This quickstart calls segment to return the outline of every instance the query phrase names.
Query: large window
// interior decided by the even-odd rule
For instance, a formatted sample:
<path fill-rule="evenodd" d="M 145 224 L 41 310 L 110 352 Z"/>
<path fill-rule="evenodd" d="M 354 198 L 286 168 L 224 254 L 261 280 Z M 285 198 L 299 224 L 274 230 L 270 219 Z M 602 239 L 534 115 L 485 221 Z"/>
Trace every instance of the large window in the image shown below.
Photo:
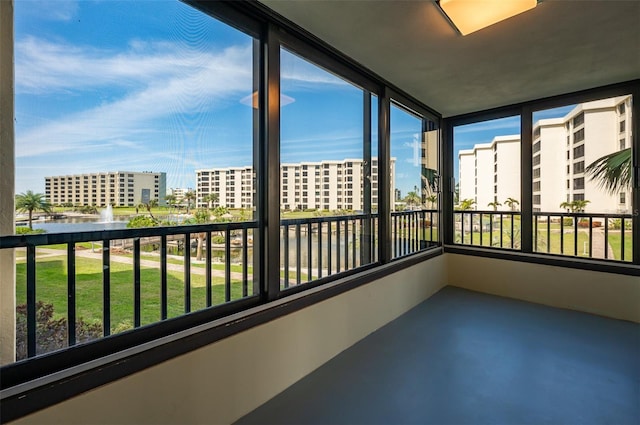
<path fill-rule="evenodd" d="M 36 246 L 34 253 L 23 247 L 16 251 L 16 356 L 18 360 L 254 295 L 258 291 L 254 252 L 256 213 L 258 70 L 254 65 L 259 55 L 256 39 L 180 2 L 79 2 L 67 9 L 54 3 L 47 7 L 35 7 L 29 2 L 15 2 L 15 77 L 17 233 L 67 234 L 56 239 L 62 243 Z M 150 227 L 167 228 L 144 236 L 119 238 L 115 234 L 83 235 L 78 233 Z M 203 225 L 185 232 L 171 229 L 187 225 Z M 3 310 L 14 308 L 8 299 L 2 299 Z"/>
<path fill-rule="evenodd" d="M 439 191 L 438 130 L 434 121 L 422 116 L 399 103 L 393 102 L 390 109 L 390 160 L 391 202 L 392 219 L 391 223 L 392 243 L 392 258 L 400 257 L 428 247 L 438 241 L 438 200 Z"/>
<path fill-rule="evenodd" d="M 455 178 L 454 209 L 454 243 L 514 249 L 520 249 L 520 207 L 521 203 L 520 182 L 520 116 L 512 116 L 486 121 L 476 122 L 454 127 L 454 174 Z M 541 141 L 538 133 L 534 146 L 536 154 L 533 158 L 533 165 L 539 164 L 543 155 L 540 151 Z"/>
<path fill-rule="evenodd" d="M 621 265 L 614 262 L 638 263 L 637 230 L 637 214 L 634 210 L 634 191 L 632 177 L 634 158 L 637 154 L 632 148 L 635 142 L 628 122 L 632 122 L 632 96 L 626 93 L 633 92 L 635 86 L 630 83 L 616 88 L 597 90 L 457 117 L 446 120 L 452 140 L 452 173 L 457 178 L 452 189 L 453 216 L 448 237 L 451 243 L 463 245 L 477 245 L 520 249 L 524 253 L 548 254 L 610 261 L 606 265 L 616 271 Z M 527 164 L 527 168 L 521 173 L 514 174 L 507 180 L 516 195 L 508 201 L 500 194 L 500 169 Z M 520 151 L 511 155 L 500 153 L 500 142 L 523 129 L 529 133 L 512 137 Z M 513 211 L 506 226 L 504 222 L 505 203 L 522 211 Z M 513 246 L 505 245 L 505 229 L 513 235 Z M 494 118 L 515 113 L 525 114 L 521 120 L 514 118 Z M 547 257 L 522 257 L 529 261 L 552 261 Z M 596 267 L 595 263 L 579 262 L 579 267 Z M 597 93 L 608 93 L 600 98 Z M 561 99 L 571 99 L 565 103 Z"/>
<path fill-rule="evenodd" d="M 376 226 L 371 216 L 372 209 L 376 210 L 379 196 L 378 167 L 379 159 L 371 149 L 371 137 L 365 139 L 363 124 L 366 114 L 372 114 L 371 95 L 364 90 L 316 65 L 285 48 L 281 48 L 281 102 L 280 117 L 281 139 L 280 145 L 281 203 L 281 287 L 285 289 L 368 264 L 375 258 Z M 365 108 L 366 97 L 369 103 Z"/>
<path fill-rule="evenodd" d="M 3 210 L 0 240 L 1 336 L 0 354 L 3 390 L 52 374 L 73 375 L 81 363 L 94 361 L 96 366 L 107 355 L 137 356 L 142 343 L 155 348 L 171 339 L 168 357 L 224 335 L 217 320 L 306 289 L 342 278 L 346 280 L 325 293 L 314 291 L 314 297 L 347 290 L 403 267 L 404 257 L 439 245 L 439 116 L 406 95 L 391 88 L 345 57 L 325 51 L 298 31 L 255 9 L 256 15 L 244 13 L 234 2 L 162 2 L 40 2 L 37 8 L 26 2 L 15 2 L 15 60 L 16 172 L 0 171 L 16 181 L 17 235 Z M 3 408 L 2 419 L 15 419 L 15 410 Z M 146 366 L 161 361 L 159 356 L 143 356 Z M 369 272 L 376 264 L 397 260 L 394 265 Z M 173 340 L 189 333 L 188 348 Z M 30 403 L 19 396 L 8 396 L 14 403 Z M 8 189 L 0 184 L 3 200 Z"/>
<path fill-rule="evenodd" d="M 625 167 L 631 167 L 632 151 L 619 142 L 621 138 L 629 139 L 631 135 L 619 124 L 630 119 L 632 97 L 623 95 L 605 99 L 588 101 L 557 108 L 537 111 L 533 114 L 534 130 L 539 132 L 543 141 L 541 147 L 542 157 L 551 159 L 533 167 L 539 177 L 534 179 L 533 193 L 541 203 L 533 205 L 540 208 L 534 215 L 534 251 L 590 258 L 631 261 L 633 244 L 631 206 L 619 201 L 631 195 L 631 183 Z M 573 145 L 569 146 L 564 143 L 573 134 Z"/>

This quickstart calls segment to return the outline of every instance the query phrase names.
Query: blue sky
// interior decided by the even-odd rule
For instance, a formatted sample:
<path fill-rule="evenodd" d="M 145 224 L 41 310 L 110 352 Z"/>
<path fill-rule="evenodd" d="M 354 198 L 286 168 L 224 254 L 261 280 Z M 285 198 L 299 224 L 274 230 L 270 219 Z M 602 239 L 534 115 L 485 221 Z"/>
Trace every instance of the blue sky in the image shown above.
<path fill-rule="evenodd" d="M 32 190 L 44 193 L 44 176 L 104 171 L 166 171 L 168 187 L 195 187 L 195 169 L 247 165 L 252 164 L 252 108 L 246 98 L 252 94 L 252 38 L 177 1 L 132 1 L 18 0 L 15 7 L 16 143 L 16 193 Z M 282 162 L 362 157 L 362 91 L 287 52 L 282 52 L 282 92 L 295 101 L 282 109 Z M 392 117 L 392 153 L 397 159 L 397 184 L 405 193 L 419 182 L 419 170 L 415 165 L 415 141 L 420 130 L 419 122 L 408 114 L 393 112 Z"/>
<path fill-rule="evenodd" d="M 497 136 L 515 135 L 520 135 L 520 116 L 509 117 L 461 126 L 454 128 L 454 177 L 458 180 L 458 154 L 460 150 L 473 149 L 474 145 L 478 144 L 489 143 Z M 534 112 L 533 117 L 534 123 L 542 119 L 563 117 L 575 107 L 575 104 L 562 107 Z"/>

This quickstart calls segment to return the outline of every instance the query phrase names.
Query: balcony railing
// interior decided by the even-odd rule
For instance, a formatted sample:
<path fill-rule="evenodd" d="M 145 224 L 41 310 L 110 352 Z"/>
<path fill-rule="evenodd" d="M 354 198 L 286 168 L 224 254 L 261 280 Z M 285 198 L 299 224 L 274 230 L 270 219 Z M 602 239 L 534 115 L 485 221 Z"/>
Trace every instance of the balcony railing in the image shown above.
<path fill-rule="evenodd" d="M 572 256 L 578 257 L 629 262 L 632 261 L 632 215 L 625 214 L 533 212 L 533 252 Z M 499 211 L 454 211 L 455 243 L 459 244 L 518 250 L 521 246 L 521 212 Z"/>
<path fill-rule="evenodd" d="M 255 221 L 214 224 L 49 234 L 10 236 L 0 237 L 0 249 L 16 249 L 16 295 L 19 312 L 23 310 L 27 320 L 17 319 L 17 358 L 29 358 L 56 349 L 178 316 L 202 309 L 257 295 L 258 287 L 253 278 L 253 234 L 258 225 Z M 67 336 L 46 334 L 51 331 L 40 323 L 47 312 L 41 310 L 47 305 L 52 306 L 54 316 L 49 318 Z M 58 341 L 52 346 L 52 339 Z"/>
<path fill-rule="evenodd" d="M 391 213 L 392 249 L 392 258 L 396 258 L 408 255 L 438 244 L 438 215 L 437 210 L 430 209 L 428 210 L 411 210 Z"/>
<path fill-rule="evenodd" d="M 378 219 L 376 215 L 348 215 L 344 216 L 321 217 L 281 220 L 281 265 L 282 269 L 281 288 L 285 289 L 294 285 L 298 285 L 352 269 L 377 261 L 378 225 Z"/>
<path fill-rule="evenodd" d="M 258 222 L 233 222 L 212 224 L 47 234 L 0 236 L 0 249 L 14 249 L 16 254 L 17 359 L 24 359 L 191 313 L 260 295 L 261 286 L 253 267 L 259 265 L 259 251 L 254 252 L 253 242 L 257 240 Z M 352 215 L 281 220 L 280 286 L 283 290 L 378 262 L 378 215 Z M 438 244 L 437 210 L 417 210 L 391 213 L 392 258 L 404 256 Z"/>

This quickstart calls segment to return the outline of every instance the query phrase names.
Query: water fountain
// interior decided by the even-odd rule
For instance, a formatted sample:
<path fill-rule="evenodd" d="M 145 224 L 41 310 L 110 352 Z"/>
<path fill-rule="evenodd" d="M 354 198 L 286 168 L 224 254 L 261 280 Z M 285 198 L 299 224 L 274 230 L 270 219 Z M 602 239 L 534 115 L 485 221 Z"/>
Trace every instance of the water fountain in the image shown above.
<path fill-rule="evenodd" d="M 101 222 L 104 223 L 110 223 L 114 221 L 113 216 L 113 210 L 111 205 L 109 204 L 105 209 L 100 212 Z"/>

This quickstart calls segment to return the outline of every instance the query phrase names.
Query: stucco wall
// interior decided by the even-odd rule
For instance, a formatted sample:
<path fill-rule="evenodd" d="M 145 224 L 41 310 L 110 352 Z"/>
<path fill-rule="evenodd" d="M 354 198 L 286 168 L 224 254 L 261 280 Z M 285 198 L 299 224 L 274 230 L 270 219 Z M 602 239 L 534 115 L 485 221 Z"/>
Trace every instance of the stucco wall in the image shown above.
<path fill-rule="evenodd" d="M 600 272 L 489 258 L 446 253 L 449 285 L 468 289 L 558 307 L 581 311 L 618 319 L 640 322 L 640 277 Z"/>

